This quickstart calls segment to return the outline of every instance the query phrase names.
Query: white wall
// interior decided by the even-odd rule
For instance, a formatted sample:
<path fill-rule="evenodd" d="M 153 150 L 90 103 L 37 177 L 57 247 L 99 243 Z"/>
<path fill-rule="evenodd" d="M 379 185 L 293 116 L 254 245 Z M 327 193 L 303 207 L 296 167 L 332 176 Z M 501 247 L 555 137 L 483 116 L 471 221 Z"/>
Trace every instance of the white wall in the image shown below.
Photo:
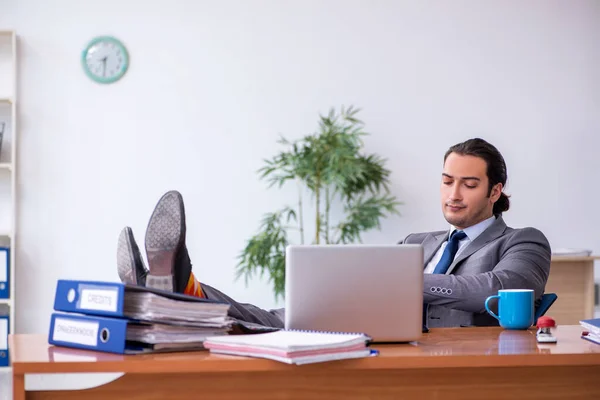
<path fill-rule="evenodd" d="M 393 243 L 409 232 L 445 228 L 438 204 L 438 185 L 443 153 L 450 145 L 476 135 L 489 139 L 504 153 L 508 166 L 512 210 L 504 215 L 510 226 L 536 226 L 546 233 L 553 246 L 586 247 L 600 254 L 600 218 L 597 211 L 600 138 L 600 3 L 593 1 L 316 1 L 144 1 L 81 1 L 1 0 L 0 28 L 18 31 L 20 50 L 19 234 L 17 288 L 17 332 L 47 332 L 55 282 L 58 278 L 116 280 L 116 237 L 125 224 L 132 226 L 141 245 L 148 217 L 161 193 L 174 187 L 183 193 L 187 206 L 188 242 L 196 275 L 238 299 L 266 307 L 277 306 L 267 282 L 256 280 L 248 287 L 233 281 L 235 258 L 249 236 L 255 232 L 262 214 L 295 200 L 295 188 L 266 190 L 255 174 L 263 159 L 277 152 L 276 139 L 280 133 L 292 138 L 314 131 L 318 114 L 334 106 L 354 104 L 364 109 L 361 115 L 372 135 L 366 141 L 367 150 L 389 158 L 394 192 L 404 204 L 401 217 L 386 221 L 381 231 L 365 236 L 366 241 Z M 101 87 L 84 76 L 78 57 L 89 38 L 102 34 L 113 34 L 125 42 L 131 54 L 131 67 L 123 82 Z"/>

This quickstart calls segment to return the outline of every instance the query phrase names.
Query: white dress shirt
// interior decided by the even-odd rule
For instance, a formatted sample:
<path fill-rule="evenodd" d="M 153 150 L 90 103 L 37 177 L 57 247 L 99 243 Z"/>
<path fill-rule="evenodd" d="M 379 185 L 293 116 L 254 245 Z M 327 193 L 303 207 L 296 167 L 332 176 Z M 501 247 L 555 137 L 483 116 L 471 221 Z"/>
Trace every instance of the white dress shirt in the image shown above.
<path fill-rule="evenodd" d="M 463 230 L 467 236 L 463 239 L 459 241 L 459 247 L 457 252 L 455 258 L 468 243 L 474 240 L 490 226 L 491 226 L 497 217 L 493 216 L 485 220 L 484 220 L 477 224 L 469 227 Z M 431 274 L 434 270 L 437 264 L 440 260 L 443 254 L 445 248 L 449 240 L 446 240 L 439 249 L 428 264 L 423 273 Z M 457 228 L 452 225 L 448 234 L 451 235 Z"/>

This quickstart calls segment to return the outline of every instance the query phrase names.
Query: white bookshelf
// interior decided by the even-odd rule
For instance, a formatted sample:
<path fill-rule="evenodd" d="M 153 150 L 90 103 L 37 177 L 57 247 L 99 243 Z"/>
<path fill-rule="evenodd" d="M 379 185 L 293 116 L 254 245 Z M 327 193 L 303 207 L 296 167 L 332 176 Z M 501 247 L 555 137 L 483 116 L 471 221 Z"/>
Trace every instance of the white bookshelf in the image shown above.
<path fill-rule="evenodd" d="M 16 247 L 16 233 L 17 187 L 16 183 L 17 171 L 17 141 L 18 137 L 17 120 L 17 39 L 15 31 L 5 30 L 0 30 L 0 132 L 4 123 L 3 135 L 0 150 L 0 246 L 10 248 L 9 267 L 9 298 L 0 298 L 0 315 L 8 315 L 10 319 L 9 328 L 10 333 L 15 333 L 15 305 Z M 0 367 L 0 371 L 10 369 L 10 367 Z"/>

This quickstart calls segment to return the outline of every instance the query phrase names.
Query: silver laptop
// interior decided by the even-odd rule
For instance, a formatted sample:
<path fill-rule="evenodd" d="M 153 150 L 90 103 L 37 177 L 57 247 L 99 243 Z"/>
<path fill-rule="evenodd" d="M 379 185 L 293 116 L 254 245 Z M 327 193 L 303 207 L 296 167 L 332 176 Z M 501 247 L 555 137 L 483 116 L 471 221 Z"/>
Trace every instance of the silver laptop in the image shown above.
<path fill-rule="evenodd" d="M 420 339 L 423 327 L 423 249 L 421 245 L 289 245 L 286 250 L 285 329 L 366 333 L 376 342 L 406 342 Z"/>

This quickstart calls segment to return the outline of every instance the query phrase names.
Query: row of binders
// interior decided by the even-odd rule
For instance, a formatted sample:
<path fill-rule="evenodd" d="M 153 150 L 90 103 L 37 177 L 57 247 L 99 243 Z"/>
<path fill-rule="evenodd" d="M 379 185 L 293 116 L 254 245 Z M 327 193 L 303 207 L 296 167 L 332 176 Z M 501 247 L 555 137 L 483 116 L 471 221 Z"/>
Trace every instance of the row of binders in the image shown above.
<path fill-rule="evenodd" d="M 233 321 L 226 315 L 230 306 L 224 303 L 186 295 L 121 283 L 89 281 L 58 280 L 55 294 L 54 311 L 51 316 L 48 341 L 51 345 L 123 354 L 134 354 L 156 352 L 203 350 L 206 337 L 228 335 Z"/>

